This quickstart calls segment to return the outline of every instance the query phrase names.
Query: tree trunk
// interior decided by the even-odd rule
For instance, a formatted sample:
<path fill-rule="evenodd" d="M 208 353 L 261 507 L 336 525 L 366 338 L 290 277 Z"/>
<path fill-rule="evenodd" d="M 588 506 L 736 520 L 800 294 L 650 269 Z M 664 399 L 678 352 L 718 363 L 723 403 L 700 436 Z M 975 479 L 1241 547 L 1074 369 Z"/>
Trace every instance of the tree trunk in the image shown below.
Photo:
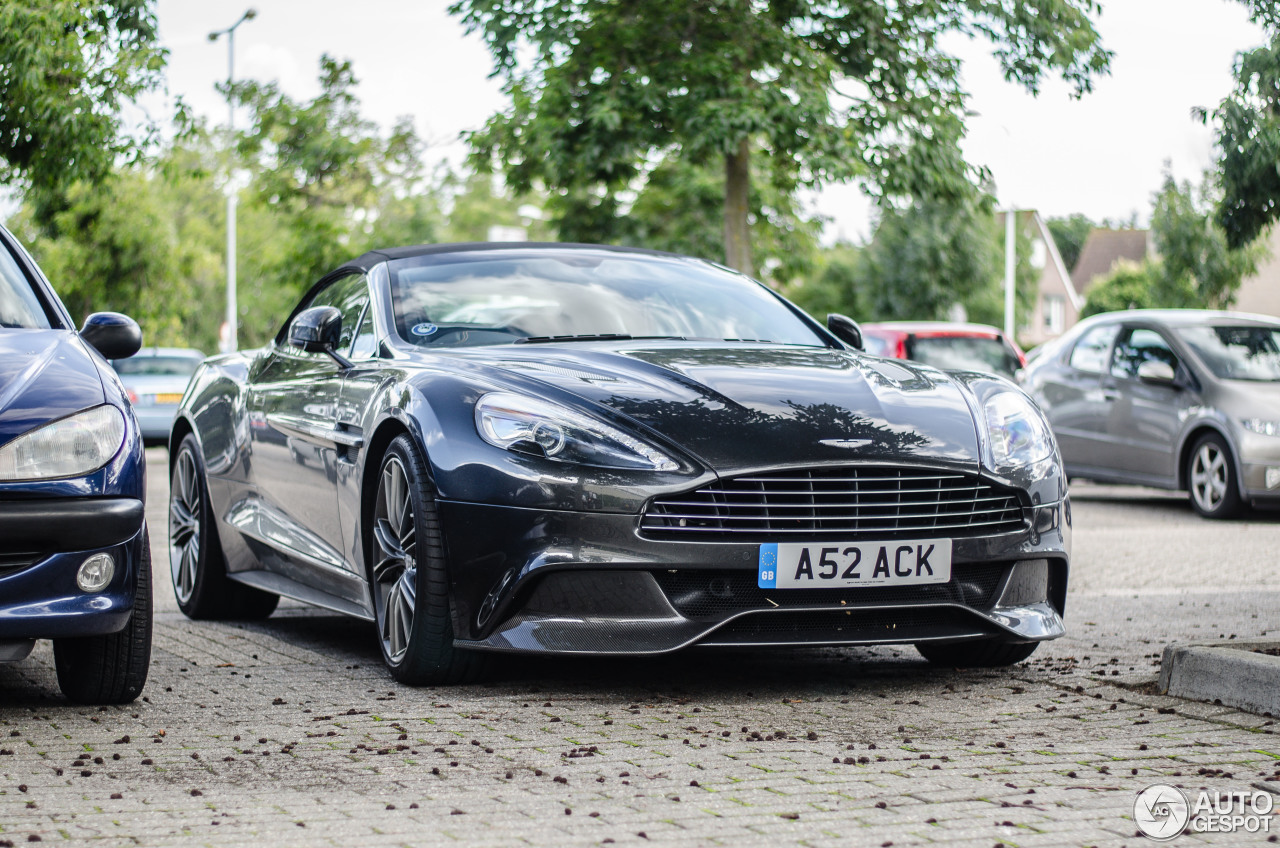
<path fill-rule="evenodd" d="M 750 159 L 749 140 L 745 138 L 739 142 L 737 151 L 726 154 L 725 169 L 726 181 L 724 211 L 724 238 L 726 262 L 728 266 L 754 277 L 754 268 L 752 263 L 749 225 Z"/>

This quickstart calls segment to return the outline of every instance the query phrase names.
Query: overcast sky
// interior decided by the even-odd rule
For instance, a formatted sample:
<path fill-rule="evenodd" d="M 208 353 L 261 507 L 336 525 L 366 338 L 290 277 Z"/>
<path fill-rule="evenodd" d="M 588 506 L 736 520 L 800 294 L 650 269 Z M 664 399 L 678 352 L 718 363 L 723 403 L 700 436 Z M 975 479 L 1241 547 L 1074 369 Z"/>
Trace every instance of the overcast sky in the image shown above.
<path fill-rule="evenodd" d="M 1214 107 L 1231 90 L 1231 66 L 1236 52 L 1263 43 L 1262 32 L 1248 21 L 1242 4 L 1225 0 L 1105 0 L 1097 23 L 1105 46 L 1115 53 L 1111 75 L 1097 80 L 1094 92 L 1074 101 L 1066 85 L 1051 80 L 1036 99 L 1004 80 L 982 42 L 963 45 L 964 85 L 971 95 L 967 157 L 993 170 L 999 202 L 1056 216 L 1080 212 L 1096 219 L 1146 219 L 1166 161 L 1177 178 L 1197 180 L 1213 159 L 1211 131 L 1191 119 L 1192 106 Z M 210 43 L 208 33 L 231 25 L 247 7 L 256 8 L 257 17 L 241 25 L 236 34 L 236 77 L 275 80 L 296 99 L 314 96 L 321 53 L 352 61 L 364 114 L 387 128 L 399 115 L 411 115 L 430 146 L 428 157 L 459 161 L 465 153 L 458 133 L 476 128 L 505 104 L 485 46 L 447 13 L 447 0 L 365 0 L 357 6 L 348 0 L 251 0 L 245 4 L 158 0 L 161 41 L 169 50 L 169 95 L 180 95 L 197 111 L 223 124 L 227 106 L 213 87 L 227 75 L 227 39 Z M 866 238 L 869 228 L 870 207 L 855 186 L 835 186 L 815 198 L 816 210 L 832 218 L 827 237 Z"/>

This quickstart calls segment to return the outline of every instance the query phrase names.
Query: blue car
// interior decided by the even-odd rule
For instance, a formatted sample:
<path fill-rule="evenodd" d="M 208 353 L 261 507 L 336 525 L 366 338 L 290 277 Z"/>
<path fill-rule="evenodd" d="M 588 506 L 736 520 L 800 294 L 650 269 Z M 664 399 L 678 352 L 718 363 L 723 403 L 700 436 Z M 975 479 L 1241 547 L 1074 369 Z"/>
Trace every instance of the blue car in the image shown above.
<path fill-rule="evenodd" d="M 145 470 L 141 435 L 124 388 L 107 360 L 131 357 L 142 346 L 139 325 L 124 315 L 103 312 L 90 315 L 79 332 L 35 262 L 10 233 L 0 226 L 0 662 L 19 662 L 29 655 L 37 639 L 52 639 L 59 688 L 72 701 L 94 704 L 126 703 L 141 694 L 149 668 L 152 619 L 150 551 L 144 516 Z"/>

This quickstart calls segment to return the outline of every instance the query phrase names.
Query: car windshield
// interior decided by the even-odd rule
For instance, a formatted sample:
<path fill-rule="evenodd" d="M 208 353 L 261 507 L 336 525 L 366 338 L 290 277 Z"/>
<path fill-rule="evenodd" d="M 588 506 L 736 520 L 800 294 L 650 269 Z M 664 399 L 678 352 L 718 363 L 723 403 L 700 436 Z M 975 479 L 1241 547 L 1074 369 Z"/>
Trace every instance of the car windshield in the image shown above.
<path fill-rule="evenodd" d="M 196 369 L 202 360 L 194 356 L 177 356 L 161 355 L 151 356 L 141 355 L 134 358 L 122 360 L 116 360 L 112 363 L 117 373 L 123 376 L 190 376 Z"/>
<path fill-rule="evenodd" d="M 912 339 L 909 348 L 909 358 L 941 369 L 992 372 L 1013 377 L 1020 364 L 999 339 L 987 337 L 953 336 L 917 336 Z"/>
<path fill-rule="evenodd" d="M 1280 328 L 1262 325 L 1226 325 L 1222 326 L 1197 326 L 1177 328 L 1176 332 L 1194 351 L 1215 376 L 1222 379 L 1273 382 L 1280 381 Z"/>
<path fill-rule="evenodd" d="M 25 276 L 7 249 L 0 242 L 0 328 L 50 329 L 51 325 L 39 299 Z"/>
<path fill-rule="evenodd" d="M 389 262 L 395 326 L 402 339 L 419 345 L 464 346 L 526 342 L 620 338 L 669 338 L 759 341 L 822 347 L 826 342 L 780 299 L 760 284 L 732 272 L 696 260 L 595 250 L 505 249 L 428 255 Z"/>

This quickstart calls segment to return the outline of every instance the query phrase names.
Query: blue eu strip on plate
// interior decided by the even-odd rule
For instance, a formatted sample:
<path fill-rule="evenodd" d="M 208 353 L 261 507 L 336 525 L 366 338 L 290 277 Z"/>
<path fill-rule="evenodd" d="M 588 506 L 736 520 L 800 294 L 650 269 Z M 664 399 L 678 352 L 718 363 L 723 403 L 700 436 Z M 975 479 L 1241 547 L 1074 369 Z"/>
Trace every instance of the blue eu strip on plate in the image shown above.
<path fill-rule="evenodd" d="M 778 552 L 778 544 L 762 544 L 760 547 L 758 573 L 758 588 L 776 588 Z"/>

